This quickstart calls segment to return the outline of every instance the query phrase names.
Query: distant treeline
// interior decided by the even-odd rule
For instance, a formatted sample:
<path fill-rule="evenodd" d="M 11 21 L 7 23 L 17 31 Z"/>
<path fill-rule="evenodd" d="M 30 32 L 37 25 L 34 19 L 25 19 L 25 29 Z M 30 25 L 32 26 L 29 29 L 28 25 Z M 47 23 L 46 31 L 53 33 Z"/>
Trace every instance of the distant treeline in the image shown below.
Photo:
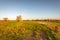
<path fill-rule="evenodd" d="M 19 20 L 22 21 L 41 21 L 52 22 L 60 22 L 60 20 L 49 20 L 45 19 L 47 20 Z M 17 20 L 0 20 L 1 21 L 19 21 Z"/>
<path fill-rule="evenodd" d="M 35 21 L 42 21 L 53 22 L 60 22 L 60 20 L 51 20 L 45 19 L 47 20 L 32 20 Z"/>

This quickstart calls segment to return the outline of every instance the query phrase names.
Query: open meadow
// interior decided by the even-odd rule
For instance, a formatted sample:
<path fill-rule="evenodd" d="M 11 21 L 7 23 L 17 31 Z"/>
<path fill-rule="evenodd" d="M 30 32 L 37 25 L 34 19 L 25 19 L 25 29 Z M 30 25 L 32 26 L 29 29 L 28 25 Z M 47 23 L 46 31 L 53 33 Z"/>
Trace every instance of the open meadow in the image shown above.
<path fill-rule="evenodd" d="M 21 21 L 19 22 L 15 21 L 11 21 L 3 22 L 5 21 L 0 21 L 0 40 L 60 40 L 60 23 L 58 22 L 49 22 L 35 21 Z"/>

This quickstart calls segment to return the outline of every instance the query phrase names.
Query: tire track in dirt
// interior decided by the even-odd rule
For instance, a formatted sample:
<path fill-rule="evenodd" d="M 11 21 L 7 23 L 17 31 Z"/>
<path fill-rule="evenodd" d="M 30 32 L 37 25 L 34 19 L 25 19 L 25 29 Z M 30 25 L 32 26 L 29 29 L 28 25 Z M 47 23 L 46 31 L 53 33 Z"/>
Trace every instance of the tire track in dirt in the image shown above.
<path fill-rule="evenodd" d="M 37 35 L 37 37 L 32 36 L 35 34 L 31 33 L 29 34 L 24 38 L 22 39 L 25 40 L 47 40 L 45 33 L 43 31 L 41 32 Z"/>

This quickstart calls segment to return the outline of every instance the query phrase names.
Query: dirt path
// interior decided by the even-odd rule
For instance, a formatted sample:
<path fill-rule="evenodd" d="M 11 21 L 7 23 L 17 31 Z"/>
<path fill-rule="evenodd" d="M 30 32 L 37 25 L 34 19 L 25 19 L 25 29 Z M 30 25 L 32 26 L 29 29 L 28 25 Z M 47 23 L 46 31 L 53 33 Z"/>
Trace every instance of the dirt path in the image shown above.
<path fill-rule="evenodd" d="M 44 25 L 52 30 L 56 30 L 60 32 L 60 27 L 54 25 L 46 22 L 39 22 L 39 23 Z"/>
<path fill-rule="evenodd" d="M 45 33 L 43 32 L 42 32 L 38 34 L 37 37 L 32 36 L 35 34 L 31 33 L 29 34 L 24 38 L 22 39 L 25 40 L 47 40 L 46 37 Z"/>

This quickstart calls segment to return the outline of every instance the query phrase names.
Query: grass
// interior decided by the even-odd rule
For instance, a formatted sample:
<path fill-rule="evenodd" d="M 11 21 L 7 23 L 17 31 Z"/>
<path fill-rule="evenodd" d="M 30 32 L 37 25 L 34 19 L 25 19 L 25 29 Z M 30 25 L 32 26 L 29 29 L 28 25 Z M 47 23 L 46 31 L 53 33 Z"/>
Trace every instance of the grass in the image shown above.
<path fill-rule="evenodd" d="M 60 36 L 59 38 L 60 34 L 58 37 L 58 33 L 57 33 L 50 29 L 46 26 L 35 21 L 22 21 L 20 22 L 13 21 L 9 22 L 4 22 L 0 23 L 0 40 L 23 40 L 25 36 L 26 38 L 28 34 L 29 35 L 31 32 L 33 36 L 33 37 L 37 38 L 37 37 L 41 35 L 41 34 L 39 33 L 43 32 L 44 34 L 46 39 L 49 40 L 59 40 Z M 51 21 L 50 23 L 52 23 Z M 56 23 L 55 24 L 56 26 Z M 57 24 L 58 24 L 58 23 L 57 22 Z M 60 26 L 60 23 L 59 24 Z M 42 39 L 43 39 L 43 38 L 42 37 Z M 40 35 L 39 35 L 39 34 L 40 34 Z M 43 35 L 43 34 L 42 34 L 42 35 Z"/>

